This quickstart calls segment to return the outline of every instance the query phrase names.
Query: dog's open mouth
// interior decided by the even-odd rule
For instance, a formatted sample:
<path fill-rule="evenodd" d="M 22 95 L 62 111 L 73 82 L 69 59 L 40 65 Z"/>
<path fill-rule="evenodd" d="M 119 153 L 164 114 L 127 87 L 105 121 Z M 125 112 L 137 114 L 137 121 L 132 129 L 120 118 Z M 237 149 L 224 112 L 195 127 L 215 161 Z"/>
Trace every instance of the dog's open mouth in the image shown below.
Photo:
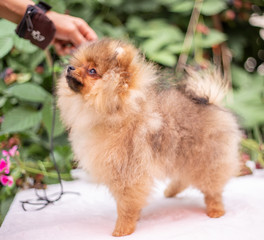
<path fill-rule="evenodd" d="M 80 82 L 74 77 L 68 74 L 67 73 L 66 78 L 67 82 L 69 87 L 75 92 L 80 92 L 81 88 L 82 90 L 83 84 Z"/>

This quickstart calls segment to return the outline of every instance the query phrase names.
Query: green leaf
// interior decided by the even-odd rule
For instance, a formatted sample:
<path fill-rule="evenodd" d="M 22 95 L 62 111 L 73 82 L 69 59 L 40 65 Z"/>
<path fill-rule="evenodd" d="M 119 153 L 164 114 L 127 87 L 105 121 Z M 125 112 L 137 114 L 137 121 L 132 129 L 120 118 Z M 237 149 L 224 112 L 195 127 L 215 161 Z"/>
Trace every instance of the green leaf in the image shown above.
<path fill-rule="evenodd" d="M 32 74 L 30 73 L 19 73 L 21 74 L 17 74 L 17 82 L 22 84 L 23 83 L 27 82 L 32 78 Z"/>
<path fill-rule="evenodd" d="M 8 56 L 7 54 L 6 61 L 8 66 L 14 70 L 19 72 L 26 71 L 27 71 L 27 66 L 21 62 L 19 61 L 18 57 L 14 58 L 11 57 L 11 54 L 9 54 Z"/>
<path fill-rule="evenodd" d="M 90 23 L 91 20 L 94 12 L 93 5 L 97 3 L 94 1 L 86 1 L 84 4 L 84 0 L 67 0 L 67 10 L 68 10 L 70 15 L 73 16 L 75 16 L 81 18 Z"/>
<path fill-rule="evenodd" d="M 264 106 L 259 104 L 253 106 L 248 103 L 250 102 L 244 102 L 240 100 L 240 96 L 235 96 L 234 98 L 235 104 L 232 106 L 228 106 L 241 117 L 241 122 L 244 128 L 252 128 L 257 125 L 264 124 L 264 113 L 263 115 L 264 110 Z"/>
<path fill-rule="evenodd" d="M 249 128 L 255 128 L 254 127 L 264 123 L 264 116 L 263 91 L 264 81 L 263 77 L 262 77 L 257 74 L 249 74 L 241 68 L 236 67 L 232 66 L 232 78 L 237 88 L 233 90 L 233 95 L 229 97 L 233 100 L 228 102 L 228 106 L 241 117 L 241 122 L 244 128 Z"/>
<path fill-rule="evenodd" d="M 66 7 L 65 1 L 63 0 L 55 0 L 57 1 L 51 0 L 45 0 L 45 2 L 49 4 L 51 7 L 52 5 L 52 10 L 60 13 L 65 13 Z"/>
<path fill-rule="evenodd" d="M 4 96 L 0 97 L 0 108 L 2 108 L 5 104 L 7 100 L 8 99 Z"/>
<path fill-rule="evenodd" d="M 1 58 L 8 54 L 13 47 L 13 38 L 11 37 L 1 37 L 0 40 L 0 58 Z"/>
<path fill-rule="evenodd" d="M 116 27 L 110 24 L 105 23 L 103 24 L 105 25 L 101 26 L 101 30 L 104 34 L 105 35 L 109 36 L 113 38 L 121 38 L 125 35 L 125 31 L 124 27 L 121 26 L 119 27 L 116 26 Z"/>
<path fill-rule="evenodd" d="M 45 57 L 45 54 L 43 50 L 39 50 L 33 53 L 34 54 L 27 55 L 30 60 L 30 62 L 29 66 L 32 71 L 34 71 L 37 66 L 42 63 Z"/>
<path fill-rule="evenodd" d="M 175 41 L 182 41 L 184 36 L 183 34 L 178 27 L 172 25 L 172 24 L 168 23 L 166 19 L 159 19 L 151 20 L 147 22 L 142 21 L 140 18 L 132 18 L 128 25 L 129 26 L 136 31 L 136 35 L 140 37 L 148 37 L 152 38 L 161 37 L 165 37 L 173 39 Z M 166 36 L 161 36 L 161 35 L 165 35 Z"/>
<path fill-rule="evenodd" d="M 171 67 L 175 66 L 176 62 L 176 56 L 171 53 L 171 52 L 164 50 L 163 50 L 159 52 L 155 52 L 153 53 L 148 55 L 148 57 L 152 60 L 157 62 L 163 65 Z"/>
<path fill-rule="evenodd" d="M 137 30 L 143 27 L 141 26 L 145 24 L 145 23 L 143 19 L 137 16 L 132 15 L 134 16 L 129 17 L 126 23 L 126 25 L 127 29 L 131 31 L 136 31 L 134 32 L 139 31 Z"/>
<path fill-rule="evenodd" d="M 5 81 L 0 80 L 0 92 L 4 91 L 6 88 L 7 88 L 5 83 L 3 82 Z M 0 77 L 0 79 L 1 79 L 1 78 Z"/>
<path fill-rule="evenodd" d="M 177 12 L 181 13 L 185 12 L 189 12 L 193 9 L 194 3 L 194 1 L 192 0 L 187 0 L 180 2 L 176 2 L 172 7 L 170 10 L 173 12 Z"/>
<path fill-rule="evenodd" d="M 31 43 L 30 41 L 22 38 L 19 38 L 16 34 L 14 37 L 14 46 L 19 50 L 22 52 L 27 53 L 32 53 L 38 50 L 39 48 L 36 46 L 32 44 Z"/>
<path fill-rule="evenodd" d="M 22 100 L 24 100 L 32 102 L 43 102 L 49 97 L 51 97 L 49 93 L 40 86 L 32 83 L 25 83 L 23 84 L 17 84 L 13 86 L 8 89 L 7 90 L 8 93 Z"/>
<path fill-rule="evenodd" d="M 14 56 L 11 54 L 8 55 L 6 59 L 7 63 L 7 65 L 17 72 L 27 72 L 30 70 L 33 72 L 38 65 L 43 62 L 44 58 L 45 58 L 45 54 L 43 50 L 38 50 L 31 54 L 21 54 Z"/>
<path fill-rule="evenodd" d="M 167 44 L 166 37 L 166 36 L 162 35 L 164 36 L 164 40 L 163 37 L 154 39 L 149 39 L 143 42 L 142 46 L 143 50 L 147 53 L 145 54 L 150 54 L 161 49 L 161 48 Z"/>
<path fill-rule="evenodd" d="M 69 172 L 72 168 L 72 163 L 73 155 L 71 149 L 72 148 L 68 145 L 59 145 L 55 147 L 54 152 L 54 156 L 56 160 L 60 170 L 63 172 Z"/>
<path fill-rule="evenodd" d="M 208 1 L 204 1 L 204 2 L 201 9 L 201 14 L 208 16 L 214 15 L 219 13 L 225 9 L 227 8 L 226 2 L 222 0 L 206 0 Z"/>
<path fill-rule="evenodd" d="M 37 111 L 29 109 L 22 107 L 18 107 L 11 110 L 4 115 L 4 120 L 2 124 L 1 133 L 2 134 L 6 133 L 19 132 L 23 131 L 35 126 L 40 123 L 42 116 L 40 111 Z"/>
<path fill-rule="evenodd" d="M 199 47 L 204 48 L 210 48 L 215 45 L 219 44 L 227 40 L 227 38 L 225 34 L 221 32 L 214 29 L 210 29 L 210 32 L 206 35 L 196 34 L 194 44 Z"/>
<path fill-rule="evenodd" d="M 175 44 L 169 45 L 166 49 L 166 50 L 171 52 L 172 53 L 177 54 L 183 52 L 183 44 L 181 43 L 177 44 Z"/>
<path fill-rule="evenodd" d="M 242 88 L 249 88 L 251 86 L 252 82 L 252 80 L 251 75 L 242 68 L 238 67 L 234 65 L 233 64 L 231 69 L 232 77 L 232 82 L 235 87 Z"/>
<path fill-rule="evenodd" d="M 14 198 L 14 196 L 10 196 L 12 197 L 8 197 L 0 201 L 0 227 L 2 223 L 12 203 Z M 4 195 L 3 193 L 2 195 Z"/>
<path fill-rule="evenodd" d="M 119 6 L 122 2 L 122 0 L 101 0 L 101 2 L 108 6 L 115 7 L 115 6 Z"/>
<path fill-rule="evenodd" d="M 44 106 L 42 110 L 42 115 L 44 126 L 50 137 L 51 135 L 52 124 L 53 114 L 53 110 L 52 101 L 51 99 L 47 99 L 47 101 L 45 101 Z M 59 110 L 57 109 L 55 114 L 55 124 L 53 136 L 56 137 L 64 133 L 65 129 L 61 121 L 60 122 L 60 117 Z"/>
<path fill-rule="evenodd" d="M 128 14 L 135 15 L 140 12 L 154 12 L 158 9 L 159 5 L 155 0 L 149 1 L 143 0 L 145 1 L 139 0 L 130 1 L 118 0 L 111 0 L 111 2 L 123 2 L 122 5 L 118 4 L 115 7 L 123 8 L 121 9 Z M 107 6 L 109 1 L 110 0 L 107 0 Z"/>
<path fill-rule="evenodd" d="M 149 38 L 142 43 L 142 48 L 147 52 L 151 52 L 159 50 L 164 47 L 174 44 L 178 42 L 182 43 L 182 42 L 184 38 L 182 33 L 179 29 L 168 24 L 160 21 L 151 21 L 147 26 L 147 30 L 140 30 L 137 34 L 138 36 L 143 37 L 147 37 Z"/>
<path fill-rule="evenodd" d="M 8 36 L 12 36 L 15 35 L 16 24 L 13 23 L 4 19 L 0 19 L 0 30 L 1 28 L 0 34 L 0 38 Z"/>

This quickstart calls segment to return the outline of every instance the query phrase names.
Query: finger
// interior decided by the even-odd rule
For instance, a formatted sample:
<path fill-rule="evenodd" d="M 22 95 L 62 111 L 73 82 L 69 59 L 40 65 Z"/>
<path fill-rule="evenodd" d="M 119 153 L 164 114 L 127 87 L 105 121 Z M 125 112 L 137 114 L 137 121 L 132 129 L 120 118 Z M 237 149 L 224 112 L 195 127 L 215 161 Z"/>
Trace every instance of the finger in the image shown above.
<path fill-rule="evenodd" d="M 97 39 L 98 38 L 94 30 L 82 19 L 76 19 L 76 24 L 80 32 L 84 37 L 87 41 L 88 40 L 92 41 Z"/>
<path fill-rule="evenodd" d="M 68 43 L 64 41 L 57 40 L 53 42 L 55 43 L 54 44 L 55 50 L 58 55 L 63 56 L 71 53 L 72 51 L 73 46 Z"/>
<path fill-rule="evenodd" d="M 87 41 L 86 40 L 84 36 L 77 30 L 79 29 L 76 29 L 73 33 L 72 31 L 71 41 L 74 46 L 77 47 L 83 43 Z"/>
<path fill-rule="evenodd" d="M 87 40 L 94 41 L 98 39 L 98 37 L 92 28 L 89 27 L 90 31 L 85 35 L 85 37 Z"/>
<path fill-rule="evenodd" d="M 59 45 L 61 44 L 56 44 L 58 43 L 54 44 L 54 47 L 56 52 L 59 56 L 63 56 L 64 54 L 64 53 L 61 46 Z"/>

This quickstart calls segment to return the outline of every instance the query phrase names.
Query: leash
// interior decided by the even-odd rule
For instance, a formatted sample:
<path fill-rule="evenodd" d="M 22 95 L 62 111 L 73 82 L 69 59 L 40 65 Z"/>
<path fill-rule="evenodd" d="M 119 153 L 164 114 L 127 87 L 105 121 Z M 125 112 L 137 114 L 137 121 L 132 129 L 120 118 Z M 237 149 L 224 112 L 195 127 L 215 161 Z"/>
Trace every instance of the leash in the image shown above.
<path fill-rule="evenodd" d="M 44 193 L 40 194 L 38 189 L 35 188 L 35 191 L 36 199 L 32 199 L 24 201 L 20 201 L 22 205 L 23 210 L 26 211 L 37 211 L 43 209 L 48 206 L 48 205 L 53 204 L 61 199 L 64 194 L 73 194 L 80 195 L 80 193 L 76 192 L 65 192 L 63 186 L 61 175 L 54 155 L 54 134 L 56 115 L 56 102 L 55 85 L 56 75 L 55 77 L 54 65 L 55 57 L 51 58 L 51 56 L 49 52 L 45 52 L 50 55 L 48 56 L 50 57 L 49 61 L 52 69 L 52 119 L 51 129 L 50 140 L 50 153 L 51 159 L 54 165 L 55 170 L 57 174 L 60 187 L 60 191 L 56 193 L 50 194 L 48 195 L 46 190 L 44 189 L 40 189 Z"/>

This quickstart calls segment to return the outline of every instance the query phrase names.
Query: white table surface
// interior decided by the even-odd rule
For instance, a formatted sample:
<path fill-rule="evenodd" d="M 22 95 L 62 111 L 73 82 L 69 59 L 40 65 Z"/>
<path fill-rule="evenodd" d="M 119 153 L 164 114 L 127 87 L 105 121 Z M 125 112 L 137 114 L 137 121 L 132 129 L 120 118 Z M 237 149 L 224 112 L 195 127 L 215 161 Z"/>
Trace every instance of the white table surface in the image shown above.
<path fill-rule="evenodd" d="M 205 215 L 205 205 L 203 199 L 203 195 L 198 191 L 194 189 L 188 189 L 175 198 L 167 199 L 163 197 L 163 192 L 165 187 L 164 183 L 158 182 L 149 200 L 149 204 L 142 212 L 142 216 L 138 223 L 136 231 L 132 235 L 124 237 L 121 239 L 149 240 L 165 240 L 169 239 L 176 240 L 219 240 L 233 240 L 237 239 L 242 240 L 259 240 L 264 239 L 264 170 L 255 170 L 253 175 L 235 178 L 230 181 L 226 187 L 223 195 L 226 210 L 226 214 L 222 217 L 218 219 L 211 219 Z M 80 196 L 70 194 L 64 195 L 62 199 L 55 204 L 51 205 L 40 211 L 30 212 L 23 211 L 20 201 L 35 198 L 34 192 L 32 189 L 19 192 L 15 198 L 0 230 L 0 240 L 76 240 L 91 239 L 100 240 L 115 239 L 111 235 L 114 228 L 115 222 L 117 215 L 115 202 L 108 191 L 106 187 L 96 185 L 83 179 L 63 183 L 66 191 L 75 191 L 80 193 Z M 59 185 L 52 185 L 48 187 L 48 194 L 59 190 Z"/>

